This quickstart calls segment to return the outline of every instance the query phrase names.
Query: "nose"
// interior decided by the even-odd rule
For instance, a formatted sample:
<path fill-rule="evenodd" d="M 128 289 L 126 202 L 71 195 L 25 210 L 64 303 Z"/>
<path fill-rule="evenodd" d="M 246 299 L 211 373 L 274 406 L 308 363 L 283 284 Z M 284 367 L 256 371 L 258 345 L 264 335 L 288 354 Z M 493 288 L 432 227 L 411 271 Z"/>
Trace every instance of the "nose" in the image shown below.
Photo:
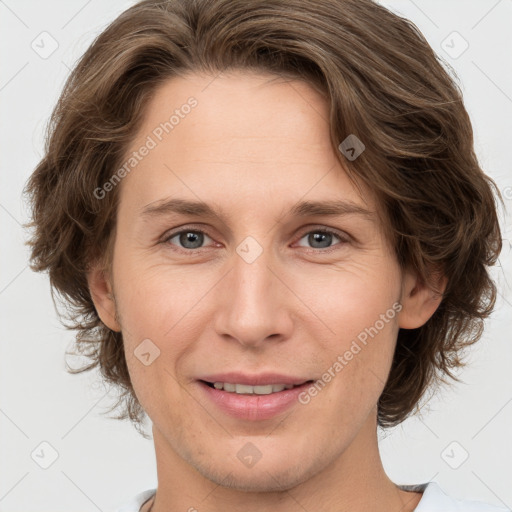
<path fill-rule="evenodd" d="M 289 274 L 284 275 L 278 260 L 269 248 L 262 251 L 259 245 L 254 243 L 247 245 L 245 253 L 243 243 L 232 256 L 230 269 L 223 279 L 216 291 L 215 328 L 218 335 L 227 340 L 234 340 L 247 347 L 258 348 L 271 341 L 283 341 L 291 336 L 293 325 L 293 315 L 294 295 L 288 286 Z"/>

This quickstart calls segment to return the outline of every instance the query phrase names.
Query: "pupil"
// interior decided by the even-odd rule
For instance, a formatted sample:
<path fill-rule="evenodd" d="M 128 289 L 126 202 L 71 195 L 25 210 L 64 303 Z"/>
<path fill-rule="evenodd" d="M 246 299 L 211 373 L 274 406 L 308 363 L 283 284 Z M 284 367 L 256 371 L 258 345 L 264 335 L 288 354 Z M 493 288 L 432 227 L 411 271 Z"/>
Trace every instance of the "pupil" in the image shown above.
<path fill-rule="evenodd" d="M 327 233 L 315 233 L 311 235 L 310 236 L 310 242 L 313 247 L 315 247 L 315 243 L 320 242 L 320 243 L 324 242 L 324 244 L 320 246 L 323 247 L 328 247 L 330 244 L 330 237 L 332 237 L 332 235 Z"/>
<path fill-rule="evenodd" d="M 200 247 L 202 243 L 203 239 L 203 235 L 200 233 L 191 232 L 187 232 L 180 235 L 180 242 L 185 248 L 195 249 Z M 192 246 L 186 244 L 192 242 Z"/>

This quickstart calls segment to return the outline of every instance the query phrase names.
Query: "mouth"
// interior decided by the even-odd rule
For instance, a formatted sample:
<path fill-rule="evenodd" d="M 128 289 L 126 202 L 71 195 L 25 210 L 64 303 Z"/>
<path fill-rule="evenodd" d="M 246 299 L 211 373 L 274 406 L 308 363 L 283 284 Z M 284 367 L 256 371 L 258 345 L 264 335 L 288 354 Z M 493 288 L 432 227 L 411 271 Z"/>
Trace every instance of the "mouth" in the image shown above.
<path fill-rule="evenodd" d="M 280 383 L 261 385 L 253 385 L 235 383 L 219 382 L 211 382 L 203 380 L 200 381 L 211 388 L 231 393 L 247 395 L 270 395 L 302 386 L 315 382 L 312 380 L 305 381 L 299 384 L 286 384 Z"/>
<path fill-rule="evenodd" d="M 315 381 L 296 379 L 295 383 L 269 382 L 252 385 L 244 383 L 226 382 L 219 380 L 207 380 L 201 379 L 196 381 L 199 385 L 200 392 L 206 401 L 204 405 L 214 414 L 220 413 L 235 419 L 254 422 L 255 421 L 270 420 L 278 416 L 291 408 L 300 404 L 300 396 Z"/>

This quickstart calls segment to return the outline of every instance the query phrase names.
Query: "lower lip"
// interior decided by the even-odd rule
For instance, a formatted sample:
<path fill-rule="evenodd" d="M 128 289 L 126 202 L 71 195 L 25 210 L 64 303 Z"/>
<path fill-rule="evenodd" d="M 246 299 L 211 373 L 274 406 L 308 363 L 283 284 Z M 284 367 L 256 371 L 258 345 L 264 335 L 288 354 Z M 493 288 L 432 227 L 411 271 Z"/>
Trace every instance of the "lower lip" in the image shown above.
<path fill-rule="evenodd" d="M 255 421 L 269 419 L 283 412 L 289 408 L 295 403 L 298 403 L 298 395 L 312 385 L 312 381 L 296 387 L 267 395 L 247 395 L 224 391 L 213 388 L 199 380 L 200 387 L 208 398 L 225 413 L 236 418 L 241 419 Z"/>

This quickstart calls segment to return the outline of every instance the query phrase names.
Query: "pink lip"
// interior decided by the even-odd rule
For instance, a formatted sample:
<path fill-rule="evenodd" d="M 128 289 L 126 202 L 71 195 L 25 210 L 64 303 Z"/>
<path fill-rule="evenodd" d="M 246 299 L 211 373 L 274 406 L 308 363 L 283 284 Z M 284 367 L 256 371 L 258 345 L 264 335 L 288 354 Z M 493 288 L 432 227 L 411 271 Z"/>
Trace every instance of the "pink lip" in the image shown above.
<path fill-rule="evenodd" d="M 252 386 L 273 384 L 298 385 L 312 379 L 298 377 L 288 376 L 276 373 L 263 373 L 256 375 L 251 375 L 235 372 L 227 372 L 229 373 L 215 374 L 200 377 L 198 379 L 213 383 L 216 382 L 252 385 Z"/>
<path fill-rule="evenodd" d="M 256 421 L 269 419 L 285 411 L 298 401 L 298 397 L 300 393 L 305 391 L 312 383 L 308 382 L 296 387 L 267 395 L 247 395 L 219 390 L 209 386 L 204 382 L 198 381 L 200 388 L 207 398 L 222 411 L 227 414 L 238 419 Z M 230 382 L 227 380 L 215 380 L 215 382 Z M 236 383 L 243 384 L 245 383 L 235 380 Z M 275 379 L 273 383 L 278 383 Z M 280 383 L 286 383 L 281 380 Z"/>

